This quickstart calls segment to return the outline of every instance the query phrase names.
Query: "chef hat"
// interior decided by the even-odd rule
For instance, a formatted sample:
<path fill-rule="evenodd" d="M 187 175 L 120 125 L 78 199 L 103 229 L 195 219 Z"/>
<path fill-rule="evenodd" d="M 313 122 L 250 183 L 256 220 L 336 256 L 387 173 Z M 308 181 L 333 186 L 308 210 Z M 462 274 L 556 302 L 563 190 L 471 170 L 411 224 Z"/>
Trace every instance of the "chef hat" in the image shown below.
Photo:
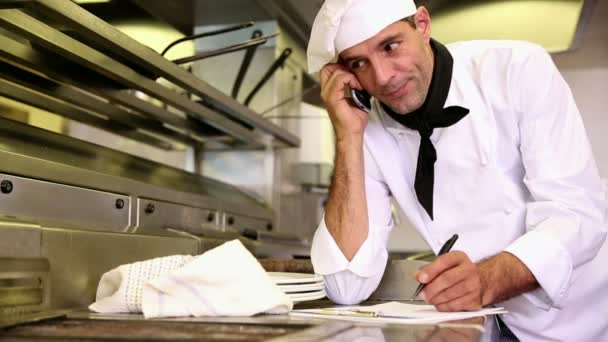
<path fill-rule="evenodd" d="M 343 51 L 372 37 L 391 24 L 416 13 L 416 7 L 413 0 L 326 0 L 315 18 L 307 51 L 308 71 L 313 74 L 318 72 L 328 63 L 336 62 L 339 54 Z"/>

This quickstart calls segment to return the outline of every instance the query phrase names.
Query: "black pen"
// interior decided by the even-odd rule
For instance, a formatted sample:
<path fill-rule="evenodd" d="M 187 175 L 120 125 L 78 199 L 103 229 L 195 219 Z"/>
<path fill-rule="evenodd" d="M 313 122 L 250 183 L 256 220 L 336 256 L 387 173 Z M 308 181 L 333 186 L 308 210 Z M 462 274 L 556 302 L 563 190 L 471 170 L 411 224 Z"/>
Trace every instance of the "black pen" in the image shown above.
<path fill-rule="evenodd" d="M 438 254 L 438 256 L 440 256 L 444 254 L 449 252 L 457 240 L 458 238 L 458 234 L 454 234 L 450 239 L 446 241 L 440 250 Z M 415 292 L 409 301 L 413 301 L 419 294 L 424 288 L 426 284 L 422 283 L 420 283 L 417 288 Z"/>

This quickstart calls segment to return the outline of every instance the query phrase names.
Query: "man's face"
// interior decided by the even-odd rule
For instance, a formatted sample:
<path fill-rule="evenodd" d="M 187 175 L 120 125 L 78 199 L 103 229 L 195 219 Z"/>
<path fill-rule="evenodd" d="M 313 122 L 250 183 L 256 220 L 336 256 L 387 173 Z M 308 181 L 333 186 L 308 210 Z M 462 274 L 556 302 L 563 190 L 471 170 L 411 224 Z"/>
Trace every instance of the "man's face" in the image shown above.
<path fill-rule="evenodd" d="M 421 107 L 426 98 L 431 80 L 433 68 L 433 53 L 430 47 L 428 36 L 423 29 L 413 28 L 408 22 L 400 21 L 390 25 L 373 37 L 344 51 L 339 55 L 343 65 L 355 75 L 363 87 L 373 96 L 398 113 L 407 114 Z"/>

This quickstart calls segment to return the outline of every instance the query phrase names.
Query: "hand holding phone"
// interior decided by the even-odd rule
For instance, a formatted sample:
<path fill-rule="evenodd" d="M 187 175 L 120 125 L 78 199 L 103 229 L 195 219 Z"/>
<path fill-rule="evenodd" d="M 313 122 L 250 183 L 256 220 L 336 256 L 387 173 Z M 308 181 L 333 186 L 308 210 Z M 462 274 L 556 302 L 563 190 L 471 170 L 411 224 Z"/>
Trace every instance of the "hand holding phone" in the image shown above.
<path fill-rule="evenodd" d="M 361 85 L 355 76 L 340 64 L 328 64 L 320 71 L 321 91 L 321 97 L 328 111 L 335 133 L 337 139 L 340 140 L 356 138 L 362 138 L 368 121 L 368 115 L 370 102 L 367 98 L 364 93 L 353 93 L 350 89 L 362 89 Z M 356 100 L 352 98 L 356 95 Z M 356 105 L 357 102 L 362 106 Z"/>
<path fill-rule="evenodd" d="M 350 87 L 346 87 L 346 91 L 348 92 L 347 97 L 350 97 L 351 101 L 360 109 L 368 113 L 371 111 L 371 97 L 367 91 L 363 90 L 351 89 Z"/>

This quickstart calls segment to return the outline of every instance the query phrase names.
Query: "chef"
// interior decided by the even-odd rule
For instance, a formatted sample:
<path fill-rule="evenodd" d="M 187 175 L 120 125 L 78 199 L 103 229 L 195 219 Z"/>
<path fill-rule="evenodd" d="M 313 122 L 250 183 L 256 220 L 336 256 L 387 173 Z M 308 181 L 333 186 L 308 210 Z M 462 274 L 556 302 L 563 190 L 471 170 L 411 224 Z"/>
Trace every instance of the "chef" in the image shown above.
<path fill-rule="evenodd" d="M 608 249 L 606 245 L 606 196 L 582 121 L 570 90 L 544 48 L 524 41 L 470 41 L 444 45 L 431 38 L 431 19 L 427 10 L 408 0 L 326 0 L 315 20 L 307 52 L 310 73 L 319 73 L 322 95 L 334 128 L 336 143 L 335 169 L 324 217 L 315 233 L 311 254 L 316 273 L 324 274 L 329 298 L 340 304 L 354 304 L 365 300 L 377 288 L 387 261 L 387 241 L 394 225 L 391 209 L 391 196 L 435 253 L 454 234 L 460 235 L 451 252 L 441 256 L 417 273 L 417 280 L 427 285 L 419 296 L 441 311 L 475 310 L 488 305 L 503 306 L 510 312 L 501 316 L 502 334 L 525 341 L 608 341 Z M 347 88 L 367 91 L 371 96 L 371 112 L 354 107 Z"/>

